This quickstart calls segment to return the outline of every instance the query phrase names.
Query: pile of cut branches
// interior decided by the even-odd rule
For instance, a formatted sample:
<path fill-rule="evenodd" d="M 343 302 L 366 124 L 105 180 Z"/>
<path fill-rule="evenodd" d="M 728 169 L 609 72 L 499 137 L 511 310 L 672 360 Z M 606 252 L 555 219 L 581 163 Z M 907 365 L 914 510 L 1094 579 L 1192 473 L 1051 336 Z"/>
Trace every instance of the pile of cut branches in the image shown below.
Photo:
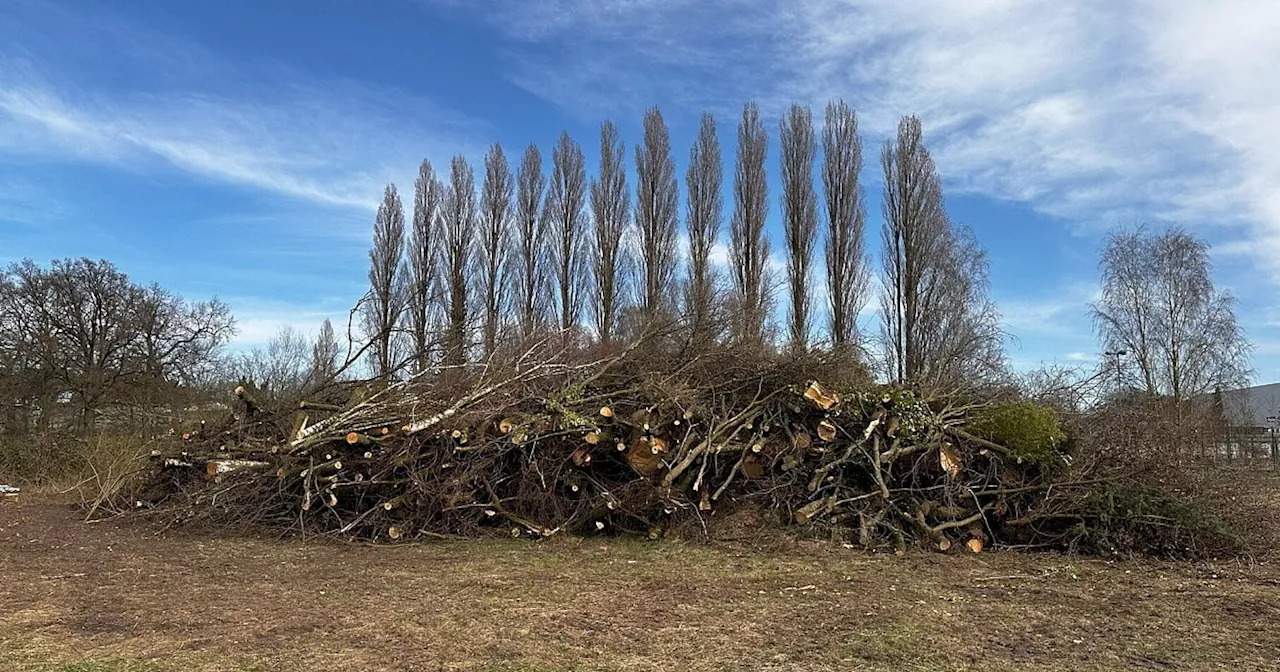
<path fill-rule="evenodd" d="M 153 453 L 154 469 L 138 504 L 175 522 L 203 522 L 293 533 L 338 535 L 373 540 L 492 535 L 545 538 L 554 535 L 632 534 L 654 539 L 692 529 L 706 531 L 732 511 L 750 507 L 765 519 L 868 546 L 903 548 L 911 544 L 979 551 L 993 543 L 1026 544 L 1052 539 L 1037 520 L 1054 527 L 1055 514 L 1037 509 L 1057 470 L 1023 458 L 970 426 L 974 407 L 943 397 L 926 399 L 907 389 L 862 385 L 862 389 L 838 389 L 784 362 L 748 364 L 730 357 L 657 373 L 625 355 L 589 364 L 518 360 L 502 368 L 433 371 L 390 385 L 354 387 L 345 404 L 303 402 L 286 411 L 270 412 L 257 405 L 250 389 L 238 388 L 239 409 L 224 426 L 191 432 L 175 449 Z"/>

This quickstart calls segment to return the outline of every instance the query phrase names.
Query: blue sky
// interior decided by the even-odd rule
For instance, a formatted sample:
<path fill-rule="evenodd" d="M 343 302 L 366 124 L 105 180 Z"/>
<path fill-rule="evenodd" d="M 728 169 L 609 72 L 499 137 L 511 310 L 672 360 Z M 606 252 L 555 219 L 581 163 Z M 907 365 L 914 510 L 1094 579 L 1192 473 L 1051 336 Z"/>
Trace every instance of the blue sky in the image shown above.
<path fill-rule="evenodd" d="M 364 3 L 332 0 L 108 3 L 7 0 L 0 5 L 0 261 L 80 256 L 109 258 L 140 282 L 156 281 L 193 299 L 216 294 L 232 305 L 240 324 L 239 347 L 263 343 L 284 323 L 312 332 L 325 317 L 341 318 L 364 290 L 373 213 L 386 181 L 409 190 L 422 157 L 442 167 L 457 152 L 477 161 L 494 140 L 515 156 L 531 141 L 548 151 L 561 129 L 572 133 L 596 165 L 599 122 L 612 118 L 632 150 L 645 107 L 659 104 L 670 126 L 680 175 L 702 111 L 716 113 L 728 164 L 741 103 L 757 100 L 773 132 L 769 167 L 776 173 L 776 119 L 793 100 L 820 108 L 838 96 L 857 108 L 864 140 L 872 249 L 879 245 L 879 147 L 903 113 L 920 116 L 943 179 L 952 219 L 972 225 L 990 253 L 992 289 L 1010 333 L 1009 358 L 1021 370 L 1046 361 L 1087 364 L 1098 356 L 1086 307 L 1097 291 L 1096 254 L 1108 227 L 1139 222 L 1183 225 L 1214 244 L 1215 278 L 1240 298 L 1239 317 L 1253 343 L 1259 380 L 1280 379 L 1280 128 L 1280 92 L 1270 71 L 1280 59 L 1280 3 L 1264 0 L 1218 2 L 982 0 L 971 1 L 679 0 L 520 1 L 404 0 Z M 771 191 L 775 235 L 778 188 Z"/>

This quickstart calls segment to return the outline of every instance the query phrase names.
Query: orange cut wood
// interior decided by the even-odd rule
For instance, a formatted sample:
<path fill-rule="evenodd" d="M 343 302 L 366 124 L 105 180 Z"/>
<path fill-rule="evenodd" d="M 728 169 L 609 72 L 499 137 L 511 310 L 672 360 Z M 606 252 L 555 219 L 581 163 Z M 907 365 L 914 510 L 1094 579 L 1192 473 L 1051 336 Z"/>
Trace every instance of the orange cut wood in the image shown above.
<path fill-rule="evenodd" d="M 837 393 L 828 389 L 821 385 L 818 381 L 815 380 L 810 382 L 804 393 L 804 397 L 810 401 L 817 409 L 824 410 L 830 410 L 839 404 L 840 399 Z"/>

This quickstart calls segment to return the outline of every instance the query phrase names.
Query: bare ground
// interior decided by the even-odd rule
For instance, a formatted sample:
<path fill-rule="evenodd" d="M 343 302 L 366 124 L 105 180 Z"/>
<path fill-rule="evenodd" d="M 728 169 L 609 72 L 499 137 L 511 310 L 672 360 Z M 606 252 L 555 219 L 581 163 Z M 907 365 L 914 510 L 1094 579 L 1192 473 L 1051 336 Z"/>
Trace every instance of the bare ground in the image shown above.
<path fill-rule="evenodd" d="M 1280 569 L 1267 562 L 1237 560 L 1193 564 L 1117 561 L 1007 552 L 961 555 L 914 553 L 902 558 L 819 544 L 796 544 L 770 553 L 733 546 L 598 540 L 448 542 L 386 546 L 166 534 L 138 522 L 82 523 L 75 508 L 39 497 L 0 498 L 0 669 L 18 672 L 121 672 L 243 670 L 1022 670 L 1272 670 L 1280 668 Z"/>

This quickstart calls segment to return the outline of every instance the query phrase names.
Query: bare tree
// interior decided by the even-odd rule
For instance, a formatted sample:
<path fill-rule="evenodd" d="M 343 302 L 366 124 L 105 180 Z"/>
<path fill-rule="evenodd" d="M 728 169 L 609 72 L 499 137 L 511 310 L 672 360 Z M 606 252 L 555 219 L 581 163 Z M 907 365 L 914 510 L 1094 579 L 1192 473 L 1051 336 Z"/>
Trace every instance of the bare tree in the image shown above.
<path fill-rule="evenodd" d="M 373 246 L 369 252 L 370 264 L 369 278 L 370 288 L 369 300 L 364 305 L 364 331 L 373 343 L 372 356 L 373 374 L 383 380 L 391 375 L 395 366 L 393 350 L 393 342 L 405 303 L 405 282 L 401 267 L 405 241 L 405 221 L 402 203 L 394 184 L 388 184 L 384 192 L 384 198 L 378 209 L 375 221 Z"/>
<path fill-rule="evenodd" d="M 411 360 L 416 371 L 423 371 L 430 365 L 433 340 L 433 310 L 437 289 L 436 258 L 438 254 L 440 202 L 443 190 L 430 162 L 423 159 L 415 185 L 412 230 L 408 246 L 409 268 L 407 299 L 407 314 L 411 339 Z"/>
<path fill-rule="evenodd" d="M 557 147 L 553 151 L 553 163 L 552 178 L 544 212 L 549 221 L 550 231 L 555 247 L 553 251 L 554 267 L 554 283 L 558 294 L 559 328 L 569 334 L 579 327 L 584 305 L 586 286 L 589 281 L 585 247 L 588 243 L 584 210 L 587 184 L 582 150 L 565 131 L 561 133 Z"/>
<path fill-rule="evenodd" d="M 496 350 L 501 321 L 508 304 L 508 260 L 510 243 L 508 227 L 510 222 L 513 186 L 509 165 L 500 144 L 494 143 L 485 159 L 486 172 L 482 190 L 481 205 L 481 255 L 483 262 L 482 284 L 484 307 L 483 337 L 485 358 L 492 356 Z"/>
<path fill-rule="evenodd" d="M 517 317 L 523 339 L 531 338 L 538 325 L 542 323 L 546 309 L 545 268 L 547 264 L 546 218 L 541 214 L 542 198 L 546 183 L 542 170 L 542 159 L 538 148 L 531 144 L 525 149 L 518 175 L 517 210 Z"/>
<path fill-rule="evenodd" d="M 699 348 L 705 347 L 713 336 L 712 319 L 716 288 L 716 274 L 710 258 L 718 237 L 723 217 L 723 197 L 721 192 L 723 176 L 720 146 L 714 118 L 710 113 L 704 113 L 701 118 L 699 135 L 691 151 L 686 177 L 686 213 L 689 242 L 688 280 L 686 286 L 686 304 L 694 345 Z"/>
<path fill-rule="evenodd" d="M 739 339 L 744 342 L 763 345 L 767 297 L 767 267 L 769 256 L 769 242 L 763 231 L 768 207 L 768 189 L 765 167 L 768 139 L 755 102 L 744 105 L 742 119 L 738 128 L 738 149 L 734 185 L 734 210 L 731 221 L 731 254 L 734 266 L 733 278 L 737 302 Z"/>
<path fill-rule="evenodd" d="M 57 397 L 68 393 L 68 406 L 77 410 L 82 431 L 94 431 L 100 411 L 109 406 L 169 403 L 179 388 L 195 385 L 213 367 L 220 349 L 235 331 L 234 322 L 226 305 L 216 299 L 191 304 L 155 285 L 143 288 L 106 260 L 55 259 L 47 270 L 26 259 L 0 271 L 0 373 L 7 402 L 32 410 L 39 430 L 48 430 Z"/>
<path fill-rule="evenodd" d="M 336 336 L 332 323 L 329 319 L 325 319 L 318 332 L 311 351 L 310 374 L 312 385 L 324 385 L 333 380 L 337 375 L 340 364 L 341 348 Z"/>
<path fill-rule="evenodd" d="M 474 173 L 465 157 L 458 155 L 451 160 L 450 185 L 445 189 L 442 221 L 441 280 L 444 286 L 445 338 L 445 362 L 450 365 L 459 365 L 467 362 L 467 350 L 471 325 L 470 281 L 473 252 L 473 239 L 476 227 L 476 201 Z"/>
<path fill-rule="evenodd" d="M 1212 281 L 1208 243 L 1177 227 L 1156 235 L 1141 227 L 1111 232 L 1101 258 L 1102 298 L 1092 306 L 1095 326 L 1107 351 L 1124 351 L 1125 374 L 1147 394 L 1185 401 L 1220 389 L 1244 386 L 1249 378 L 1249 348 L 1235 319 L 1235 298 L 1230 292 L 1216 289 Z"/>
<path fill-rule="evenodd" d="M 793 103 L 780 123 L 780 140 L 783 224 L 787 256 L 787 276 L 790 302 L 789 325 L 789 336 L 792 347 L 802 350 L 807 349 L 812 320 L 810 286 L 814 253 L 817 237 L 817 201 L 813 183 L 813 168 L 816 152 L 816 143 L 810 109 Z"/>
<path fill-rule="evenodd" d="M 236 364 L 241 380 L 256 389 L 257 401 L 274 403 L 298 400 L 312 380 L 312 354 L 311 345 L 303 334 L 291 325 L 285 325 L 279 328 L 275 336 L 263 347 L 256 347 L 241 356 Z"/>
<path fill-rule="evenodd" d="M 953 385 L 978 382 L 973 378 L 987 376 L 1002 366 L 997 314 L 987 295 L 986 255 L 968 228 L 953 230 L 944 208 L 941 182 L 923 139 L 920 121 L 913 116 L 901 119 L 896 140 L 886 141 L 882 154 L 885 189 L 884 198 L 882 328 L 886 347 L 885 359 L 893 381 Z"/>
<path fill-rule="evenodd" d="M 601 153 L 599 177 L 591 183 L 591 202 L 595 227 L 595 247 L 594 266 L 596 285 L 595 318 L 597 334 L 602 343 L 607 343 L 613 338 L 625 290 L 627 262 L 623 241 L 628 222 L 629 201 L 624 163 L 625 147 L 611 121 L 605 121 L 601 128 Z"/>
<path fill-rule="evenodd" d="M 636 147 L 635 158 L 637 177 L 636 219 L 640 248 L 640 306 L 646 325 L 650 326 L 674 305 L 675 274 L 678 258 L 675 253 L 678 227 L 678 189 L 674 163 L 671 155 L 668 129 L 658 108 L 648 109 L 644 116 L 644 132 L 643 143 Z"/>
<path fill-rule="evenodd" d="M 823 134 L 823 164 L 822 171 L 828 230 L 825 253 L 830 311 L 830 325 L 833 347 L 842 351 L 859 344 L 858 315 L 866 301 L 869 266 L 865 250 L 865 201 L 859 181 L 863 162 L 861 140 L 858 134 L 856 113 L 843 101 L 833 101 L 827 105 Z"/>

